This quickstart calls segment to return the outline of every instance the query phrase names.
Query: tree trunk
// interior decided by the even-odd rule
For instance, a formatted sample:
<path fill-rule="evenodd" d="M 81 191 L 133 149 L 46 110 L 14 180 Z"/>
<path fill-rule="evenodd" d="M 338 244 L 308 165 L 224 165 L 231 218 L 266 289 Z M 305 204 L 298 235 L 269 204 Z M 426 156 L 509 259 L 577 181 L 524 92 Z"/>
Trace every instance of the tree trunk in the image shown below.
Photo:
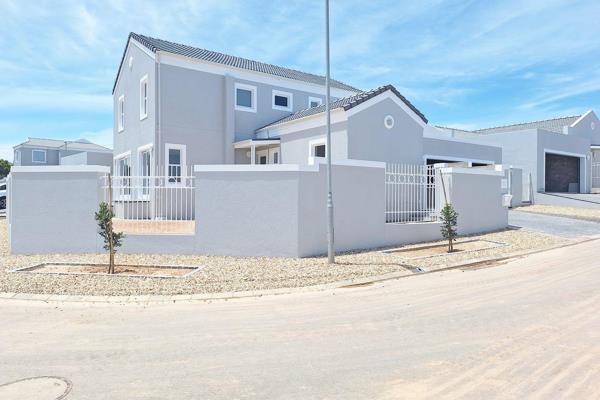
<path fill-rule="evenodd" d="M 452 237 L 449 237 L 449 253 L 453 252 L 453 241 Z"/>

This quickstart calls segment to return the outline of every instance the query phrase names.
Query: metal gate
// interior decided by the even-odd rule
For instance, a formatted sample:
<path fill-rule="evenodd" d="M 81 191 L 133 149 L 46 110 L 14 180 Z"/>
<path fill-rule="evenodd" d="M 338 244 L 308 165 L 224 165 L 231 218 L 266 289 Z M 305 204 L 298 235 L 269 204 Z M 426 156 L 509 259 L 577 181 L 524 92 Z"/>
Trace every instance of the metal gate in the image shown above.
<path fill-rule="evenodd" d="M 103 185 L 104 201 L 109 202 L 112 197 L 113 221 L 115 229 L 126 233 L 145 234 L 192 234 L 195 230 L 195 187 L 193 174 L 185 175 L 180 173 L 167 176 L 114 176 L 106 175 L 103 179 Z"/>
<path fill-rule="evenodd" d="M 385 215 L 387 223 L 395 223 L 428 222 L 437 221 L 438 215 L 438 211 L 436 208 L 435 196 L 436 178 L 434 165 L 386 164 L 385 182 L 386 198 L 386 208 Z"/>

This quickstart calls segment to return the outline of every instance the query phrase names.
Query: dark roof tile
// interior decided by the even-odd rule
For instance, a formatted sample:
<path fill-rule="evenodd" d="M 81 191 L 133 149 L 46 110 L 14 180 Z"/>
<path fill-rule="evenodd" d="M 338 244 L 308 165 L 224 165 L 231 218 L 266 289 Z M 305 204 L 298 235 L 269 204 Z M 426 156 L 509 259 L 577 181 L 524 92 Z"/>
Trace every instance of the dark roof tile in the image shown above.
<path fill-rule="evenodd" d="M 424 115 L 411 103 L 392 85 L 385 85 L 372 90 L 366 91 L 331 102 L 330 107 L 331 110 L 342 108 L 346 111 L 382 93 L 389 90 L 391 91 L 413 111 L 426 123 L 428 123 L 428 121 Z M 304 109 L 258 129 L 257 131 L 294 120 L 325 112 L 326 110 L 326 105 L 321 105 L 321 106 Z"/>
<path fill-rule="evenodd" d="M 185 45 L 137 34 L 132 32 L 128 37 L 134 39 L 153 52 L 159 51 L 163 51 L 181 55 L 202 60 L 239 68 L 263 73 L 281 77 L 321 85 L 325 85 L 325 77 L 292 69 L 256 61 L 195 47 Z M 331 86 L 340 89 L 357 92 L 360 90 L 342 82 L 335 80 L 331 80 Z M 126 47 L 123 54 L 119 68 L 120 71 L 125 55 Z M 117 80 L 116 78 L 113 88 L 113 94 L 116 87 Z"/>

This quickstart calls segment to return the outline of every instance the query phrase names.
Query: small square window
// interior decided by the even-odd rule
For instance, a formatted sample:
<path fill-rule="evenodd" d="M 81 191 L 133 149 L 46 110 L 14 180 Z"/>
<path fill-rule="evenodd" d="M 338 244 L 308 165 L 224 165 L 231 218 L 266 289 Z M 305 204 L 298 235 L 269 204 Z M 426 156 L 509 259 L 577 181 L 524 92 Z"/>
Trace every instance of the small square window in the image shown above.
<path fill-rule="evenodd" d="M 252 93 L 250 90 L 242 89 L 237 89 L 237 103 L 235 103 L 239 106 L 252 108 Z"/>
<path fill-rule="evenodd" d="M 242 84 L 235 84 L 235 109 L 242 111 L 256 112 L 256 87 L 248 85 Z"/>
<path fill-rule="evenodd" d="M 287 108 L 288 106 L 288 98 L 284 96 L 282 96 L 276 95 L 274 99 L 274 105 Z"/>
<path fill-rule="evenodd" d="M 324 144 L 320 145 L 318 145 L 314 147 L 314 157 L 322 157 L 322 158 L 326 157 L 326 145 Z"/>
<path fill-rule="evenodd" d="M 273 109 L 287 111 L 292 111 L 292 101 L 293 97 L 292 93 L 285 92 L 277 90 L 273 90 L 272 95 L 272 103 Z"/>
<path fill-rule="evenodd" d="M 32 150 L 32 162 L 37 163 L 46 163 L 46 151 L 44 150 Z"/>

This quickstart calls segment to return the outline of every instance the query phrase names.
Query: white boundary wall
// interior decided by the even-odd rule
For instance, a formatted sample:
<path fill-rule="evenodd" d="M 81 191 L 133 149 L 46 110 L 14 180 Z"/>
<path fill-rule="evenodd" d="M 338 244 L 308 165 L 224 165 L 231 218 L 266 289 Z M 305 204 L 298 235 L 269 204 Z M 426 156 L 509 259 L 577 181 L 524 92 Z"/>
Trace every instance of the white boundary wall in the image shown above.
<path fill-rule="evenodd" d="M 16 254 L 79 253 L 94 253 L 102 251 L 102 240 L 98 234 L 94 214 L 101 199 L 100 178 L 110 171 L 110 167 L 94 166 L 65 166 L 21 167 L 17 166 L 12 168 L 8 182 L 8 204 L 7 215 L 11 253 Z"/>
<path fill-rule="evenodd" d="M 196 235 L 127 235 L 120 252 L 155 254 L 198 254 L 301 257 L 326 253 L 326 174 L 324 165 L 305 166 L 283 165 L 215 165 L 195 167 L 196 191 L 195 201 Z M 14 254 L 25 254 L 102 252 L 102 245 L 94 219 L 94 213 L 101 199 L 101 177 L 108 171 L 106 167 L 60 167 L 14 167 L 9 184 L 9 223 L 11 250 Z M 336 251 L 373 248 L 440 239 L 440 223 L 385 224 L 385 163 L 352 161 L 333 164 Z M 464 168 L 444 168 L 444 174 L 450 199 L 459 213 L 459 233 L 472 233 L 504 228 L 508 225 L 507 211 L 501 204 L 501 186 L 502 172 Z"/>

